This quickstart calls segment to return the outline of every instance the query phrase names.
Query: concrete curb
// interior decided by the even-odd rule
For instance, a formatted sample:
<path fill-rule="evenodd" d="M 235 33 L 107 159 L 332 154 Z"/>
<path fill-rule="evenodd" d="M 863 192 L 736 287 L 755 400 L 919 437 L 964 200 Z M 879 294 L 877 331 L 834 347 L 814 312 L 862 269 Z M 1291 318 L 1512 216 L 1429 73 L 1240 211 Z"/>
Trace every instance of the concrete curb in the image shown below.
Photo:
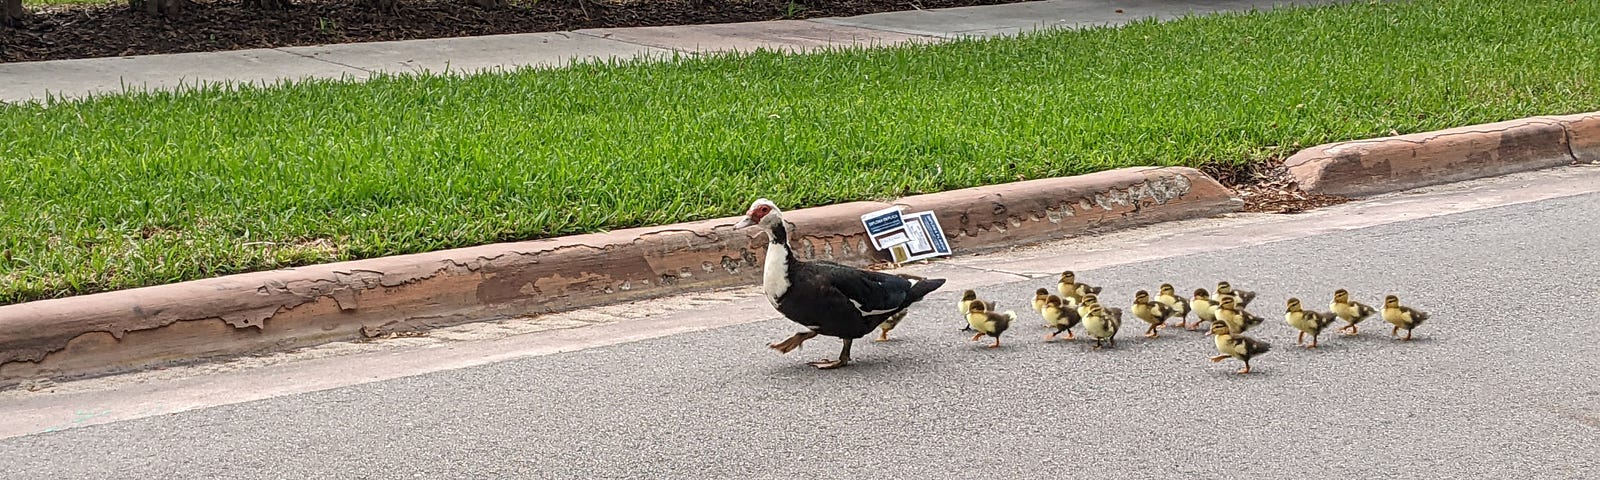
<path fill-rule="evenodd" d="M 1325 144 L 1301 150 L 1284 162 L 1302 190 L 1309 193 L 1357 197 L 1391 192 L 1426 186 L 1584 162 L 1600 162 L 1600 111 L 1570 115 L 1533 117 L 1503 122 L 1382 138 Z"/>
<path fill-rule="evenodd" d="M 766 239 L 755 229 L 733 232 L 734 217 L 715 220 L 269 271 L 0 307 L 0 387 L 31 378 L 92 376 L 202 358 L 257 353 L 477 321 L 554 312 L 689 291 L 757 283 Z M 895 202 L 911 211 L 935 210 L 955 251 L 971 253 L 1176 219 L 1204 217 L 1238 210 L 1243 205 L 1225 187 L 1197 170 L 1181 167 L 1141 167 L 907 197 Z M 889 204 L 857 202 L 785 212 L 797 228 L 791 243 L 801 256 L 863 266 L 881 260 L 881 254 L 870 248 L 858 216 Z"/>

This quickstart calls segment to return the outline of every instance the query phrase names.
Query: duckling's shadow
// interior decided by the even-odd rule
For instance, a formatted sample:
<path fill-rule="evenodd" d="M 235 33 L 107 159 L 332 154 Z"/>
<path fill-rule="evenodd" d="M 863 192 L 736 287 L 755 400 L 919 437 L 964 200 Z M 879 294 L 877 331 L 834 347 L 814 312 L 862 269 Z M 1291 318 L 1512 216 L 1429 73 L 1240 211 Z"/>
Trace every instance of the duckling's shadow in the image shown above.
<path fill-rule="evenodd" d="M 1415 337 L 1410 341 L 1403 341 L 1385 334 L 1377 335 L 1362 334 L 1353 336 L 1325 337 L 1319 341 L 1319 349 L 1326 349 L 1341 350 L 1347 346 L 1359 346 L 1366 347 L 1375 345 L 1379 346 L 1402 345 L 1418 343 L 1432 343 L 1433 339 L 1429 337 Z"/>
<path fill-rule="evenodd" d="M 1183 341 L 1187 335 L 1180 335 L 1176 332 L 1172 333 L 1166 333 L 1153 337 L 1147 337 L 1142 334 L 1126 339 L 1139 343 L 1164 343 L 1176 341 Z"/>
<path fill-rule="evenodd" d="M 1336 354 L 1358 350 L 1351 345 L 1339 344 L 1335 344 L 1327 342 L 1322 342 L 1315 348 L 1307 348 L 1303 345 L 1286 344 L 1282 346 L 1274 345 L 1274 351 L 1282 351 L 1290 354 L 1299 355 L 1309 355 Z"/>
<path fill-rule="evenodd" d="M 1097 349 L 1093 341 L 1084 341 L 1078 346 L 1078 350 L 1085 354 L 1114 355 L 1138 350 L 1138 345 L 1125 341 L 1119 340 L 1115 345 L 1109 344 L 1103 344 Z"/>
<path fill-rule="evenodd" d="M 1229 368 L 1225 368 L 1213 365 L 1208 365 L 1207 372 L 1209 377 L 1221 380 L 1236 381 L 1249 381 L 1264 378 L 1270 378 L 1275 376 L 1272 369 L 1265 369 L 1258 366 L 1253 367 L 1251 372 L 1247 374 L 1238 373 L 1239 366 L 1236 361 L 1235 364 Z"/>

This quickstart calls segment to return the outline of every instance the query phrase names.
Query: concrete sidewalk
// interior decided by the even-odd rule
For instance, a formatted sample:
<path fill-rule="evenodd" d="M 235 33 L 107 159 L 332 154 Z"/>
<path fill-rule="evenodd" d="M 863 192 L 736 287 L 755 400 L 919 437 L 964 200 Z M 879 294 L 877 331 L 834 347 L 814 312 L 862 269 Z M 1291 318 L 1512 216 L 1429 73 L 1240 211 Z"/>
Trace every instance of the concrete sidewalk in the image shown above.
<path fill-rule="evenodd" d="M 852 17 L 686 26 L 624 28 L 263 49 L 0 64 L 0 101 L 15 102 L 54 96 L 75 97 L 133 89 L 167 89 L 201 83 L 232 82 L 266 83 L 305 78 L 342 78 L 361 80 L 379 73 L 414 72 L 469 72 L 526 66 L 562 66 L 576 59 L 622 58 L 768 49 L 801 52 L 829 46 L 874 46 L 975 36 L 1007 35 L 1042 28 L 1072 28 L 1095 25 L 1117 25 L 1144 18 L 1170 19 L 1185 15 L 1332 3 L 1340 0 L 1047 0 L 1003 5 L 881 13 Z"/>

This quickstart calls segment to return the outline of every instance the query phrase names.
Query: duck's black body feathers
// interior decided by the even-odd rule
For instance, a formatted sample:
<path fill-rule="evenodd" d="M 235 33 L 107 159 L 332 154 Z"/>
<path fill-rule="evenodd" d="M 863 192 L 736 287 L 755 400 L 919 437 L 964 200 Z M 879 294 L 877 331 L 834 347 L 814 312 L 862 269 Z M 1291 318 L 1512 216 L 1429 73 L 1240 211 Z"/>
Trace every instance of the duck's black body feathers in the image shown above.
<path fill-rule="evenodd" d="M 908 307 L 945 283 L 943 279 L 914 280 L 891 274 L 861 270 L 831 262 L 801 262 L 790 259 L 788 275 L 789 287 L 777 300 L 777 309 L 788 318 L 820 334 L 842 338 L 862 338 L 885 320 Z"/>

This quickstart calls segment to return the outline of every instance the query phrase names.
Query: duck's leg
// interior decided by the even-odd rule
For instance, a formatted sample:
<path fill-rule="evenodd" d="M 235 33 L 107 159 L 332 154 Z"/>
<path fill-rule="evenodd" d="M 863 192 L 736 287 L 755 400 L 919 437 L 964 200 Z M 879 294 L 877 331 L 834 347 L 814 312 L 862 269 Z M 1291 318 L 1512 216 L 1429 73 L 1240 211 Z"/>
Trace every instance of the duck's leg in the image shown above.
<path fill-rule="evenodd" d="M 1306 332 L 1302 331 L 1298 333 L 1296 345 L 1300 345 L 1303 344 L 1304 340 L 1305 333 Z"/>
<path fill-rule="evenodd" d="M 1213 362 L 1219 362 L 1227 358 L 1229 358 L 1229 355 L 1220 355 L 1209 357 L 1210 361 Z"/>
<path fill-rule="evenodd" d="M 1391 337 L 1395 337 L 1398 336 L 1398 329 L 1400 328 L 1399 325 L 1394 325 L 1391 331 Z"/>
<path fill-rule="evenodd" d="M 1305 348 L 1313 349 L 1318 348 L 1318 338 L 1320 333 L 1316 334 L 1313 334 L 1311 344 Z"/>
<path fill-rule="evenodd" d="M 1152 323 L 1145 333 L 1144 336 L 1148 338 L 1152 338 L 1158 336 L 1157 329 L 1157 325 Z"/>
<path fill-rule="evenodd" d="M 1249 374 L 1251 371 L 1249 361 L 1248 359 L 1244 359 L 1244 368 L 1238 371 L 1239 374 Z"/>
<path fill-rule="evenodd" d="M 1411 341 L 1412 339 L 1412 330 L 1408 329 L 1406 335 L 1403 339 L 1403 341 Z"/>
<path fill-rule="evenodd" d="M 991 345 L 987 347 L 989 348 L 996 348 L 1000 346 L 1000 339 L 999 335 L 994 337 L 994 343 Z"/>
<path fill-rule="evenodd" d="M 850 360 L 850 352 L 853 339 L 844 338 L 842 349 L 837 360 L 824 360 L 807 363 L 819 369 L 832 369 L 842 367 L 848 364 Z"/>
<path fill-rule="evenodd" d="M 818 335 L 815 331 L 811 331 L 797 333 L 783 341 L 775 343 L 769 345 L 769 347 L 782 353 L 787 353 L 801 346 L 806 341 Z"/>
<path fill-rule="evenodd" d="M 978 332 L 980 333 L 977 333 L 972 337 L 970 341 L 976 341 L 981 338 L 984 334 L 982 332 Z"/>
<path fill-rule="evenodd" d="M 1075 336 L 1073 332 L 1072 332 L 1070 328 L 1065 330 L 1067 335 L 1065 339 L 1071 340 L 1075 339 Z"/>
<path fill-rule="evenodd" d="M 880 336 L 874 341 L 881 342 L 888 342 L 887 334 L 889 329 L 880 329 Z"/>

